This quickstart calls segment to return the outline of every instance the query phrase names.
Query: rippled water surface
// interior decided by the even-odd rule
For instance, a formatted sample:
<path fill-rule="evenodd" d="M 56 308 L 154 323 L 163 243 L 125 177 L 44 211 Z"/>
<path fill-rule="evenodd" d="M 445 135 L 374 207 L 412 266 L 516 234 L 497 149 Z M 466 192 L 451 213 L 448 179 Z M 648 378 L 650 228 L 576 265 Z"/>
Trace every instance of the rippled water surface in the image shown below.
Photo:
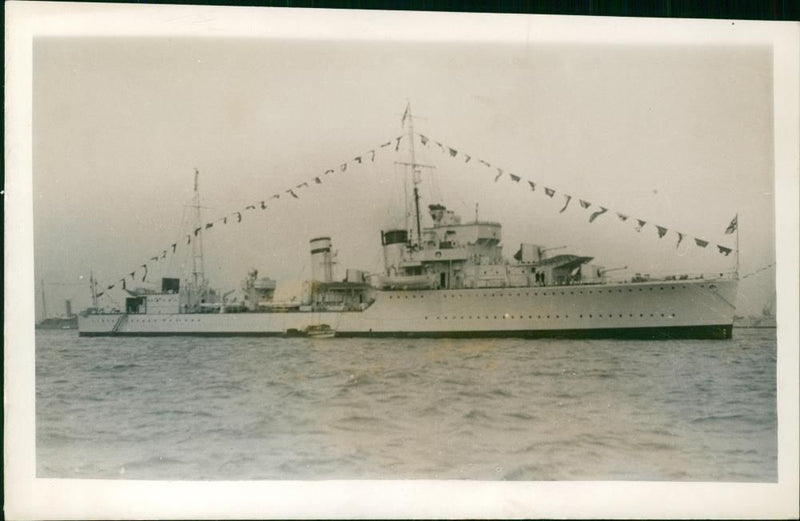
<path fill-rule="evenodd" d="M 478 340 L 169 338 L 80 338 L 75 331 L 37 331 L 36 362 L 37 473 L 39 477 L 154 479 L 396 479 L 773 481 L 777 480 L 776 331 L 735 329 L 732 341 Z"/>

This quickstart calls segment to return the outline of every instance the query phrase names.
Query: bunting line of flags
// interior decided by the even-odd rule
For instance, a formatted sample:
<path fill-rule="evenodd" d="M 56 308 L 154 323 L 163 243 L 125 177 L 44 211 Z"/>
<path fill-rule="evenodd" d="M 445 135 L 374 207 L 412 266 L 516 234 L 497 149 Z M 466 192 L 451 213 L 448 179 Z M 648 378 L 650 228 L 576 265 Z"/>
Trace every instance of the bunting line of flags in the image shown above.
<path fill-rule="evenodd" d="M 206 230 L 212 229 L 216 225 L 227 225 L 231 223 L 242 223 L 245 212 L 268 209 L 267 201 L 280 198 L 282 194 L 287 194 L 294 199 L 300 199 L 300 190 L 309 188 L 312 184 L 317 185 L 322 184 L 325 177 L 338 172 L 333 168 L 329 168 L 322 173 L 285 191 L 275 193 L 269 197 L 254 203 L 246 205 L 239 211 L 234 212 L 195 228 L 185 235 L 185 247 L 195 240 Z M 133 281 L 137 280 L 137 274 L 141 271 L 141 282 L 146 282 L 148 274 L 148 266 L 167 258 L 168 254 L 174 255 L 182 239 L 172 243 L 169 247 L 162 250 L 159 254 L 150 258 L 148 262 L 141 265 L 116 282 L 107 286 L 104 290 L 96 293 L 97 298 L 103 296 L 105 292 L 113 289 L 119 285 L 123 289 L 127 289 L 127 280 Z M 339 172 L 346 172 L 349 165 L 356 164 L 362 165 L 368 161 L 372 163 L 376 158 L 376 153 L 394 145 L 394 151 L 398 151 L 402 140 L 406 137 L 401 135 L 356 156 L 352 159 L 341 164 L 337 167 Z"/>
<path fill-rule="evenodd" d="M 512 182 L 519 183 L 523 180 L 522 176 L 510 172 L 472 154 L 468 154 L 453 147 L 422 134 L 417 134 L 422 145 L 427 147 L 430 142 L 435 143 L 446 156 L 453 159 L 458 159 L 460 154 L 465 163 L 476 157 L 478 163 L 491 170 L 494 176 L 494 182 L 498 182 L 505 176 Z M 675 235 L 677 240 L 675 245 L 676 249 L 680 247 L 684 239 L 688 234 L 634 217 L 635 223 L 634 230 L 641 233 L 647 224 L 654 227 L 659 239 L 663 239 L 671 230 Z M 564 197 L 563 205 L 558 213 L 564 213 L 573 199 L 573 195 L 558 191 L 553 188 L 541 185 L 533 180 L 525 179 L 530 190 L 535 193 L 540 186 L 543 194 L 552 199 L 559 193 Z M 597 219 L 609 212 L 609 208 L 600 205 L 584 199 L 578 199 L 579 206 L 584 210 L 592 209 L 587 222 L 592 223 Z M 738 213 L 725 230 L 725 235 L 734 233 L 738 228 Z M 707 248 L 711 242 L 700 238 L 694 237 L 695 247 Z M 724 245 L 717 244 L 718 253 L 727 256 L 734 250 Z M 613 211 L 621 222 L 626 222 L 630 216 L 621 212 Z"/>
<path fill-rule="evenodd" d="M 227 225 L 232 222 L 241 223 L 245 212 L 268 209 L 267 201 L 278 199 L 285 194 L 299 200 L 301 191 L 315 185 L 322 184 L 324 178 L 337 172 L 345 173 L 350 165 L 376 161 L 376 153 L 391 147 L 396 152 L 405 136 L 400 135 L 342 163 L 336 168 L 328 168 L 323 173 L 282 192 L 277 192 L 262 200 L 245 206 L 242 210 L 236 211 L 196 228 L 185 235 L 185 246 L 189 244 L 206 230 L 212 229 L 216 225 Z M 431 143 L 435 144 L 442 154 L 452 159 L 463 159 L 464 164 L 474 160 L 494 172 L 494 182 L 498 182 L 506 176 L 511 182 L 520 183 L 524 180 L 532 193 L 539 191 L 552 200 L 558 193 L 563 197 L 563 205 L 557 213 L 565 213 L 573 199 L 573 195 L 558 191 L 508 171 L 474 155 L 469 154 L 422 134 L 416 134 L 423 146 L 427 147 Z M 176 241 L 143 264 L 118 281 L 107 286 L 106 290 L 96 293 L 99 298 L 105 291 L 113 289 L 119 284 L 123 289 L 127 289 L 127 280 L 135 281 L 137 274 L 141 269 L 141 281 L 145 282 L 148 275 L 148 265 L 166 259 L 169 254 L 174 255 L 181 241 Z M 671 230 L 677 235 L 675 248 L 679 248 L 688 234 L 655 224 L 639 218 L 635 218 L 634 230 L 640 233 L 647 224 L 654 226 L 659 239 L 663 239 Z M 578 197 L 578 205 L 583 210 L 591 210 L 587 221 L 591 223 L 609 212 L 609 208 Z M 738 228 L 738 214 L 733 219 L 724 231 L 726 235 L 734 233 Z M 695 247 L 707 248 L 711 242 L 694 236 Z M 732 248 L 717 244 L 717 251 L 726 257 L 732 252 Z M 627 222 L 630 216 L 621 212 L 613 211 L 621 222 Z"/>

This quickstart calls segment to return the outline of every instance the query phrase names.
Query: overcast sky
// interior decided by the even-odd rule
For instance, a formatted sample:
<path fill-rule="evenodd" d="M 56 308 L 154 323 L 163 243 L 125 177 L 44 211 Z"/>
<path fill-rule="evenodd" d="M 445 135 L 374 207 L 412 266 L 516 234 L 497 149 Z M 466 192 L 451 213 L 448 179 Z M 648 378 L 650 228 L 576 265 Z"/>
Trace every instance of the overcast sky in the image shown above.
<path fill-rule="evenodd" d="M 285 194 L 265 211 L 246 212 L 241 223 L 216 226 L 205 235 L 206 272 L 213 286 L 226 290 L 237 286 L 250 267 L 276 279 L 285 293 L 310 276 L 308 239 L 330 234 L 338 254 L 338 275 L 347 267 L 380 270 L 380 228 L 403 224 L 403 171 L 393 162 L 405 160 L 406 142 L 398 153 L 378 146 L 402 133 L 401 118 L 407 99 L 412 103 L 417 131 L 432 138 L 427 147 L 415 142 L 418 161 L 435 166 L 423 176 L 422 205 L 440 201 L 470 221 L 479 203 L 479 218 L 503 223 L 505 254 L 511 257 L 521 242 L 560 246 L 608 267 L 628 266 L 626 273 L 729 271 L 735 258 L 718 254 L 716 244 L 734 247 L 734 236 L 723 231 L 738 212 L 741 235 L 741 275 L 775 261 L 772 105 L 772 56 L 769 48 L 756 46 L 412 43 L 377 43 L 150 37 L 146 38 L 38 38 L 33 49 L 33 158 L 35 267 L 37 283 L 74 283 L 86 278 L 91 268 L 103 286 L 115 282 L 178 240 L 178 253 L 150 270 L 149 279 L 179 274 L 189 224 L 180 222 L 191 199 L 194 167 L 200 170 L 205 222 L 218 219 L 279 192 Z M 742 281 L 737 313 L 758 314 L 774 293 L 774 269 Z M 63 298 L 73 298 L 75 310 L 90 304 L 87 286 L 47 286 L 48 313 L 63 313 Z M 518 184 L 479 163 L 480 158 L 524 179 Z M 433 139 L 459 150 L 457 157 L 441 153 Z M 377 147 L 375 162 L 350 160 Z M 610 210 L 589 225 L 588 216 L 601 205 Z M 283 191 L 309 180 L 294 199 Z M 694 246 L 694 236 L 712 242 L 706 250 Z M 639 234 L 634 230 L 637 217 L 649 222 Z M 317 184 L 312 180 L 330 168 L 337 170 Z M 652 223 L 671 230 L 661 240 Z M 557 191 L 551 200 L 542 194 L 544 185 Z M 577 197 L 593 203 L 589 211 L 579 207 Z M 575 197 L 563 214 L 564 193 Z M 679 249 L 675 230 L 688 234 Z M 537 192 L 530 192 L 525 179 L 537 182 Z M 632 216 L 623 224 L 616 211 Z"/>

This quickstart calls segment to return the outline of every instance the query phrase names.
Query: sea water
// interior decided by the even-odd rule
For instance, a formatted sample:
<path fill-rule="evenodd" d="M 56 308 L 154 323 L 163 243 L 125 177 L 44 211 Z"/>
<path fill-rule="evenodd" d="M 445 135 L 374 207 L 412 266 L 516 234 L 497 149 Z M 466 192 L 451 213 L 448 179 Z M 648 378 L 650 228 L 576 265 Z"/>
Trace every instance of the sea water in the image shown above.
<path fill-rule="evenodd" d="M 38 477 L 196 480 L 333 479 L 612 480 L 729 481 L 775 482 L 777 478 L 776 340 L 775 329 L 735 329 L 732 341 L 659 341 L 476 339 L 366 339 L 134 337 L 82 338 L 74 331 L 36 331 L 36 468 Z"/>

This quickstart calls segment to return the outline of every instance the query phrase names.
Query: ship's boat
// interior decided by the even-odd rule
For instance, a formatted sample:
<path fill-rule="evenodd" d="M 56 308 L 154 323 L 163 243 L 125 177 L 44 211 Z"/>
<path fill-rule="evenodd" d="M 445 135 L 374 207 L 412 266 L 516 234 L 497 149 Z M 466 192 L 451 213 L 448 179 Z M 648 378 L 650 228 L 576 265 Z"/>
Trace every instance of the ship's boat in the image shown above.
<path fill-rule="evenodd" d="M 306 328 L 305 331 L 306 336 L 313 338 L 317 338 L 321 339 L 326 338 L 333 338 L 336 333 L 329 324 L 320 324 L 316 325 L 311 325 Z"/>
<path fill-rule="evenodd" d="M 589 338 L 641 338 L 650 339 L 693 338 L 730 339 L 738 285 L 738 273 L 657 278 L 639 274 L 627 281 L 611 281 L 606 268 L 593 262 L 593 258 L 554 250 L 531 242 L 521 244 L 511 260 L 503 257 L 501 223 L 476 219 L 468 223 L 443 204 L 430 204 L 427 217 L 419 210 L 418 171 L 411 146 L 409 162 L 413 184 L 413 199 L 407 199 L 407 215 L 413 216 L 406 226 L 380 231 L 384 265 L 379 274 L 350 269 L 340 281 L 334 277 L 331 237 L 314 237 L 309 242 L 312 278 L 304 295 L 286 303 L 273 301 L 278 282 L 251 271 L 243 282 L 239 299 L 211 292 L 202 273 L 195 269 L 190 280 L 163 279 L 161 293 L 126 292 L 124 310 L 103 310 L 96 306 L 79 316 L 80 335 L 196 335 L 403 336 L 453 337 L 486 336 Z M 409 125 L 408 141 L 413 143 L 415 135 Z"/>
<path fill-rule="evenodd" d="M 394 289 L 407 290 L 432 289 L 436 287 L 436 278 L 431 274 L 425 274 L 423 275 L 397 275 L 389 276 L 379 275 L 372 281 L 375 286 L 381 289 Z"/>

